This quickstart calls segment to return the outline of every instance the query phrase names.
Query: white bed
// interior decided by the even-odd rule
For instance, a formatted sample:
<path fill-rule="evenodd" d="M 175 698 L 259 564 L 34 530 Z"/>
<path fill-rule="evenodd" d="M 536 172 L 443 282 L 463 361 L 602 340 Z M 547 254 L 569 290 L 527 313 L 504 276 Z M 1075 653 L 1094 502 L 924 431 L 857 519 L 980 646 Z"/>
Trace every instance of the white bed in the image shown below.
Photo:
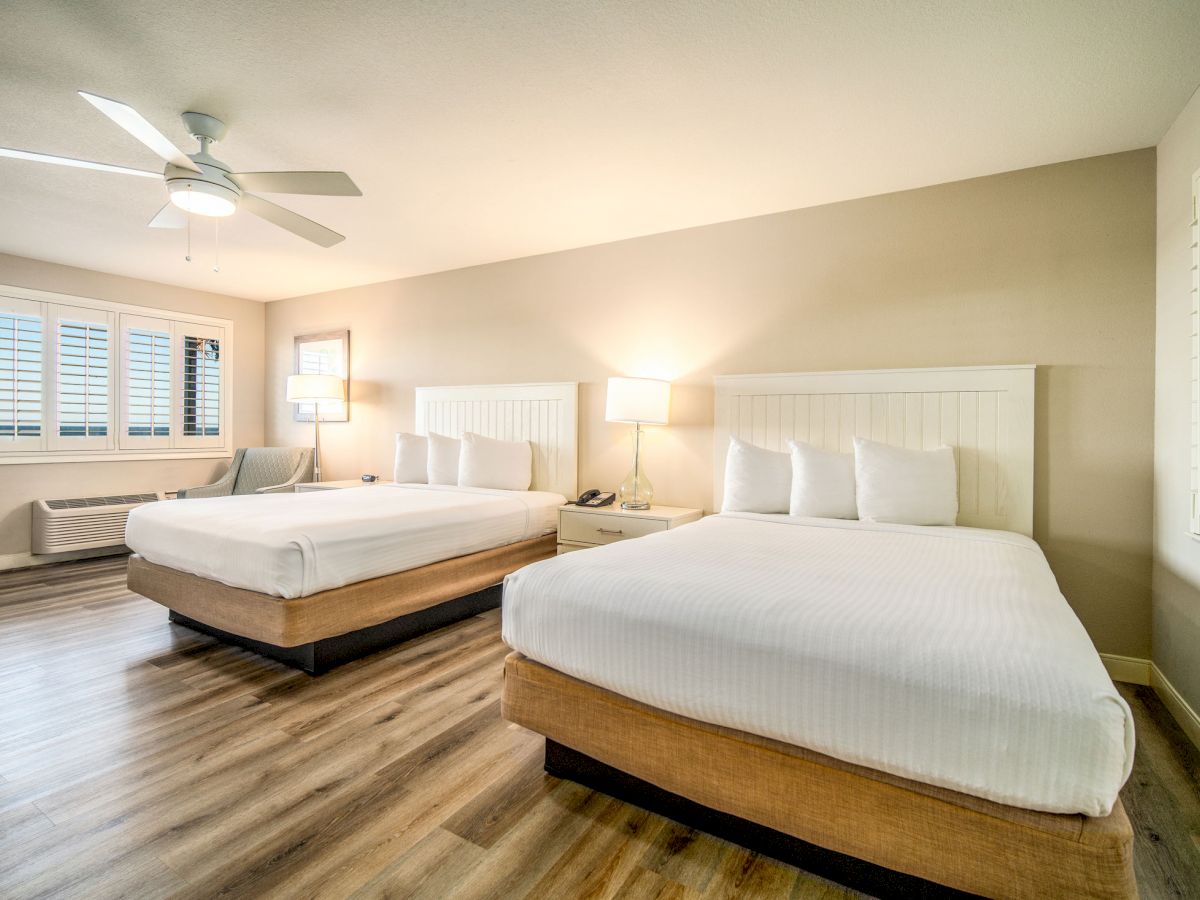
<path fill-rule="evenodd" d="M 867 767 L 1027 809 L 1106 815 L 1131 769 L 1133 750 L 1133 723 L 1081 624 L 1065 601 L 1038 546 L 1019 534 L 970 528 L 922 527 L 727 513 L 652 536 L 536 563 L 508 576 L 505 583 L 503 633 L 507 644 L 537 662 L 657 708 L 776 739 Z"/>
<path fill-rule="evenodd" d="M 554 533 L 558 508 L 566 501 L 561 494 L 549 491 L 506 491 L 435 485 L 380 485 L 367 488 L 272 495 L 251 495 L 148 504 L 133 511 L 127 523 L 126 544 L 147 561 L 232 586 L 284 598 L 294 598 Z"/>
<path fill-rule="evenodd" d="M 557 510 L 577 489 L 577 383 L 551 383 L 420 387 L 415 389 L 416 431 L 458 438 L 469 432 L 500 440 L 528 442 L 531 452 L 530 491 L 508 491 L 446 485 L 406 484 L 292 494 L 235 496 L 142 505 L 127 520 L 126 544 L 147 563 L 271 597 L 293 599 L 536 538 L 555 532 Z"/>
<path fill-rule="evenodd" d="M 546 770 L 624 798 L 883 896 L 921 892 L 922 885 L 897 886 L 906 875 L 980 896 L 1136 898 L 1132 831 L 1118 793 L 1130 771 L 1134 740 L 1131 716 L 1033 540 L 1034 370 L 1031 366 L 717 377 L 714 414 L 714 508 L 722 509 L 724 463 L 731 436 L 761 449 L 732 466 L 731 506 L 795 507 L 768 452 L 786 450 L 790 439 L 840 454 L 853 451 L 856 484 L 871 508 L 917 520 L 929 512 L 920 505 L 879 504 L 880 495 L 901 498 L 937 467 L 939 491 L 957 479 L 957 526 L 886 525 L 848 520 L 724 513 L 669 531 L 526 565 L 505 579 L 502 634 L 510 645 L 503 699 L 505 718 L 546 736 Z M 952 446 L 955 472 L 948 479 L 944 454 L 860 453 L 859 438 L 912 452 Z M 791 459 L 794 477 L 818 456 L 807 449 Z"/>

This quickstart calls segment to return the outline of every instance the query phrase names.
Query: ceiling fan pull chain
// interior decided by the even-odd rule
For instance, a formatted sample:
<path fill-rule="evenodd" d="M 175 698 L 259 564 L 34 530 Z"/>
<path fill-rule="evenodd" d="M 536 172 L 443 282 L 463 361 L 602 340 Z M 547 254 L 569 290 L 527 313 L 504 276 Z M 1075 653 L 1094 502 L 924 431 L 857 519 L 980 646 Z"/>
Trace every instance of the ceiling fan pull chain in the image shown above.
<path fill-rule="evenodd" d="M 190 263 L 192 259 L 191 254 L 191 216 L 185 213 L 185 217 L 187 222 L 187 253 L 184 259 Z"/>
<path fill-rule="evenodd" d="M 214 263 L 213 270 L 216 274 L 220 272 L 219 257 L 219 218 L 214 218 Z"/>

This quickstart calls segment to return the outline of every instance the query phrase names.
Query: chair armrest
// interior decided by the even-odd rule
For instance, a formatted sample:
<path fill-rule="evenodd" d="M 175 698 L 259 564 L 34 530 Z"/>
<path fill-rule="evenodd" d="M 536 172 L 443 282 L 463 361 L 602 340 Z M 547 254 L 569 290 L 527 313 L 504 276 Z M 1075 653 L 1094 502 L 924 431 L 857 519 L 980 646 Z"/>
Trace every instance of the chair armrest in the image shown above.
<path fill-rule="evenodd" d="M 294 485 L 298 482 L 298 478 L 281 484 L 262 487 L 255 490 L 255 494 L 286 493 L 294 493 Z"/>
<path fill-rule="evenodd" d="M 177 492 L 177 499 L 189 499 L 227 496 L 231 494 L 232 488 L 232 480 L 226 483 L 222 480 L 215 483 L 186 489 L 182 489 Z"/>
<path fill-rule="evenodd" d="M 260 494 L 271 493 L 287 493 L 294 492 L 294 484 L 311 482 L 313 461 L 311 451 L 302 457 L 288 480 L 280 484 L 258 488 L 255 492 Z"/>
<path fill-rule="evenodd" d="M 217 481 L 210 484 L 179 490 L 177 494 L 177 499 L 217 497 L 230 495 L 234 487 L 236 476 L 236 468 L 231 465 Z"/>
<path fill-rule="evenodd" d="M 287 481 L 277 485 L 266 486 L 256 489 L 255 493 L 261 494 L 272 493 L 289 493 L 294 491 L 294 484 L 311 481 L 312 472 L 311 456 L 300 462 Z"/>

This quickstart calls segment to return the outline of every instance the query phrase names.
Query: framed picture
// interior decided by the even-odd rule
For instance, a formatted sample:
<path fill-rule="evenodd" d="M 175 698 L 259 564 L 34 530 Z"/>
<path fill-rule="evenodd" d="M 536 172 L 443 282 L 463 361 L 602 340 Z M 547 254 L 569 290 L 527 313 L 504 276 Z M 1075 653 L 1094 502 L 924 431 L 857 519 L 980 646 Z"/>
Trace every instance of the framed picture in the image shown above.
<path fill-rule="evenodd" d="M 338 330 L 294 337 L 294 374 L 334 374 L 346 380 L 346 401 L 328 401 L 320 403 L 321 421 L 326 422 L 348 421 L 349 400 L 351 395 L 349 365 L 349 330 Z M 316 403 L 296 403 L 294 407 L 294 420 L 300 422 L 313 422 L 315 414 Z"/>

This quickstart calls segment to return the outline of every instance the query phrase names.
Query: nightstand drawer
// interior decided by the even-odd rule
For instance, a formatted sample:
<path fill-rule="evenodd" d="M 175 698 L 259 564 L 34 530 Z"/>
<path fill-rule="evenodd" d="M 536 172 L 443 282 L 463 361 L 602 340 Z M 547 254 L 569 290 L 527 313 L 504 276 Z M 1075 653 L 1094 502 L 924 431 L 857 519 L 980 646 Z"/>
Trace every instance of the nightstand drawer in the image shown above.
<path fill-rule="evenodd" d="M 566 542 L 592 544 L 605 544 L 667 530 L 668 524 L 665 520 L 619 516 L 594 515 L 570 511 L 563 511 L 560 516 L 559 541 Z"/>

